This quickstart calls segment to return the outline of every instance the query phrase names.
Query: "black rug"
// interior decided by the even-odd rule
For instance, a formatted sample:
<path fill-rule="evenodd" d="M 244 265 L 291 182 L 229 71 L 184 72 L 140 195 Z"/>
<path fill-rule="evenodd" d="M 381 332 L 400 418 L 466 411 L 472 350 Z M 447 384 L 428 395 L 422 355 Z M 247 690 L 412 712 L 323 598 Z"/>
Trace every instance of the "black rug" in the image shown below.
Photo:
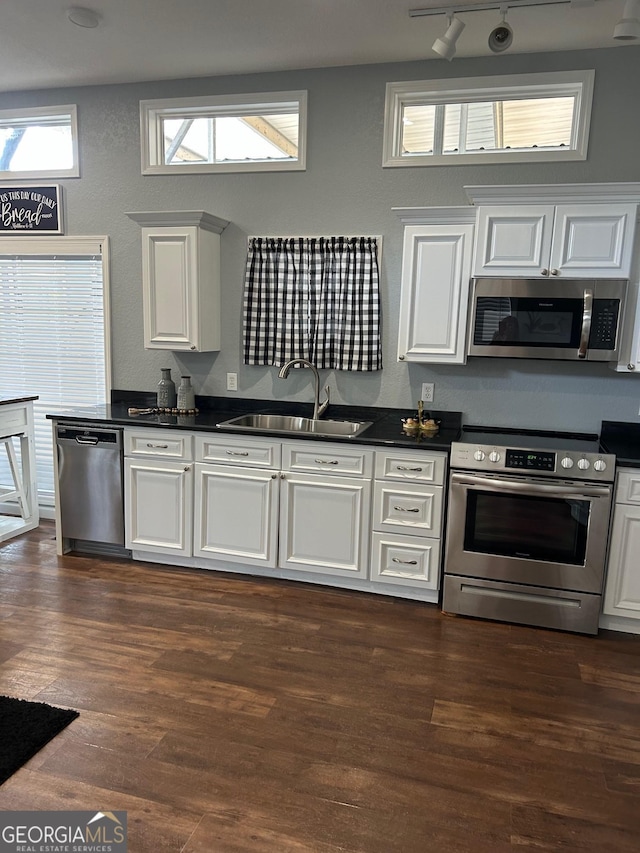
<path fill-rule="evenodd" d="M 28 701 L 4 696 L 0 696 L 0 785 L 79 715 L 76 711 L 57 708 L 44 703 Z"/>

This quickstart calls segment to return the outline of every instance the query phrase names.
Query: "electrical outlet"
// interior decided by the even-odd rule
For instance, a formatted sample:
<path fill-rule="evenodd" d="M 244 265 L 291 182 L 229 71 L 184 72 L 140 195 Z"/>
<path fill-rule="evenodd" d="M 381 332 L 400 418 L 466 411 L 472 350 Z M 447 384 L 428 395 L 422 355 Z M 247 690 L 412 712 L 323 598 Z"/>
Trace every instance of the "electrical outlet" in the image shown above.
<path fill-rule="evenodd" d="M 227 375 L 227 390 L 232 391 L 238 391 L 238 377 L 237 373 L 233 373 L 229 372 Z"/>
<path fill-rule="evenodd" d="M 432 403 L 434 400 L 434 383 L 422 383 L 422 387 L 421 398 L 423 402 L 428 403 Z"/>

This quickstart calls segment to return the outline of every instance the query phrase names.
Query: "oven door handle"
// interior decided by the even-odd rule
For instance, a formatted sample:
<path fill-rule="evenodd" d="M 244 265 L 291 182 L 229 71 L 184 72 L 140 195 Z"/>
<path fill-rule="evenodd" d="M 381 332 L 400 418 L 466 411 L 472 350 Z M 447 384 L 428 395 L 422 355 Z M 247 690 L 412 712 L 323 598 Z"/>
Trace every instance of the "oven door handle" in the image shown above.
<path fill-rule="evenodd" d="M 611 493 L 610 486 L 590 486 L 586 488 L 579 486 L 555 485 L 546 483 L 534 484 L 501 479 L 492 479 L 470 475 L 454 474 L 450 477 L 452 484 L 474 487 L 496 492 L 508 492 L 520 494 L 527 493 L 533 495 L 565 497 L 573 499 L 578 498 L 589 498 L 610 497 Z"/>

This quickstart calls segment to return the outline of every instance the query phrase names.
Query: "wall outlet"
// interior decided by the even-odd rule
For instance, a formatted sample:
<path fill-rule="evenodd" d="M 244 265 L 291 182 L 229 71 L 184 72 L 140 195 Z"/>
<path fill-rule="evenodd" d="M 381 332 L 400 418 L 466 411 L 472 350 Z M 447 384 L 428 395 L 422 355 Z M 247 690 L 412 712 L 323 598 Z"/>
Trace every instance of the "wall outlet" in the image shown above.
<path fill-rule="evenodd" d="M 424 403 L 432 403 L 434 400 L 434 383 L 422 383 L 422 387 L 421 398 Z"/>
<path fill-rule="evenodd" d="M 232 391 L 238 391 L 238 377 L 237 373 L 233 373 L 229 372 L 227 375 L 227 390 Z"/>

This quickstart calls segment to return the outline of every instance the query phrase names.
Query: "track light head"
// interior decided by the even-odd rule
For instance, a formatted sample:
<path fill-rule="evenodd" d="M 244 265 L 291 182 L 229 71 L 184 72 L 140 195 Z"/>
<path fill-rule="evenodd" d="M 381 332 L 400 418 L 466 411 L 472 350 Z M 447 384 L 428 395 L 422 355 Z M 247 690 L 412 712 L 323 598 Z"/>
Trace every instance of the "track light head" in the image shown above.
<path fill-rule="evenodd" d="M 453 15 L 448 18 L 449 24 L 445 34 L 434 42 L 432 49 L 443 58 L 451 61 L 456 52 L 456 43 L 466 25 L 461 20 Z"/>
<path fill-rule="evenodd" d="M 511 26 L 506 22 L 507 6 L 501 8 L 502 18 L 502 22 L 490 32 L 488 41 L 488 45 L 491 51 L 495 53 L 503 52 L 509 48 L 513 41 L 513 32 Z"/>
<path fill-rule="evenodd" d="M 622 19 L 616 24 L 613 35 L 613 39 L 627 41 L 640 39 L 640 0 L 626 0 L 624 7 Z"/>

